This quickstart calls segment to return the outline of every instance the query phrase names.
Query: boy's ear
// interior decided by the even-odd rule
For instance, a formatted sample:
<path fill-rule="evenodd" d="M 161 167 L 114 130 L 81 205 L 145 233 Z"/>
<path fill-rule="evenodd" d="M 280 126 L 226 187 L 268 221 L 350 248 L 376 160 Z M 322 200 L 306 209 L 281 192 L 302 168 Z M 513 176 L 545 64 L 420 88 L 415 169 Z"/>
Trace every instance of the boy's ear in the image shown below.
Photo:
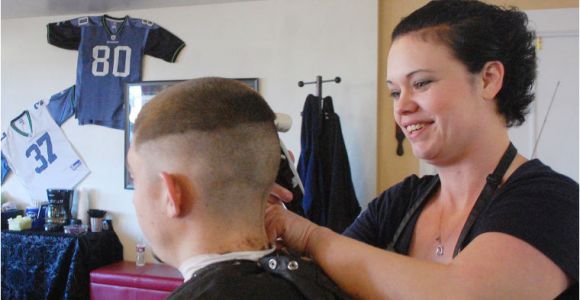
<path fill-rule="evenodd" d="M 488 61 L 484 66 L 481 72 L 482 79 L 483 83 L 483 98 L 487 100 L 492 100 L 496 98 L 503 85 L 504 73 L 504 65 L 499 61 Z"/>
<path fill-rule="evenodd" d="M 172 218 L 179 217 L 182 213 L 184 208 L 185 200 L 184 187 L 182 182 L 179 177 L 172 174 L 163 171 L 160 175 L 161 176 L 164 189 L 163 194 L 163 206 L 167 215 Z"/>

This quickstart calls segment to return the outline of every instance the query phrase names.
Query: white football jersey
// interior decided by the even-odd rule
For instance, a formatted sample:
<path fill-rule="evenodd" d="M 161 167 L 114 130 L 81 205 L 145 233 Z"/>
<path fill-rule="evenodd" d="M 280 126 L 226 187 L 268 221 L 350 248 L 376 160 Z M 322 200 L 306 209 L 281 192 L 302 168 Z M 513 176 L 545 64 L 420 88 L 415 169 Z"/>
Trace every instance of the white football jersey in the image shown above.
<path fill-rule="evenodd" d="M 46 101 L 38 101 L 33 108 L 25 111 L 10 122 L 9 127 L 2 135 L 1 142 L 2 152 L 6 159 L 10 168 L 23 183 L 28 190 L 33 201 L 40 201 L 47 200 L 46 190 L 50 188 L 72 189 L 91 172 L 77 154 L 60 128 L 53 119 L 46 107 Z"/>

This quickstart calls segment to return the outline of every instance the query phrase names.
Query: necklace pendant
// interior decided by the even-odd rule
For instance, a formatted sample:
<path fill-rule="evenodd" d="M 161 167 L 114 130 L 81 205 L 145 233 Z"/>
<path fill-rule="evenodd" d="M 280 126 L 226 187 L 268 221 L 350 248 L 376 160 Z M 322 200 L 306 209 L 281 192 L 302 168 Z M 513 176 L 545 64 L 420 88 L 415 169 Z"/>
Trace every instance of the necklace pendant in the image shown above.
<path fill-rule="evenodd" d="M 437 245 L 435 250 L 435 254 L 438 256 L 443 256 L 445 251 L 444 250 L 444 246 L 440 244 L 441 245 Z"/>
<path fill-rule="evenodd" d="M 436 238 L 437 246 L 436 244 L 435 254 L 438 256 L 443 256 L 445 252 L 445 250 L 443 244 L 441 242 L 441 238 L 439 237 Z"/>

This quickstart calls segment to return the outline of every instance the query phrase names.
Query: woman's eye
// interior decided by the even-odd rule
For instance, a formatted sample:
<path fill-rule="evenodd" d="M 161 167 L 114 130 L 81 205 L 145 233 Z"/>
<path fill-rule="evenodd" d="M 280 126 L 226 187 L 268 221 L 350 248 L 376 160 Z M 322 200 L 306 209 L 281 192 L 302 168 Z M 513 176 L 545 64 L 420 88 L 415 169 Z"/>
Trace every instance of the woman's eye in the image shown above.
<path fill-rule="evenodd" d="M 431 83 L 433 81 L 429 80 L 424 80 L 422 81 L 418 81 L 413 84 L 415 88 L 419 89 L 424 87 Z"/>
<path fill-rule="evenodd" d="M 400 94 L 400 92 L 398 91 L 391 91 L 390 95 L 391 95 L 392 98 L 396 100 L 397 99 L 399 98 Z"/>

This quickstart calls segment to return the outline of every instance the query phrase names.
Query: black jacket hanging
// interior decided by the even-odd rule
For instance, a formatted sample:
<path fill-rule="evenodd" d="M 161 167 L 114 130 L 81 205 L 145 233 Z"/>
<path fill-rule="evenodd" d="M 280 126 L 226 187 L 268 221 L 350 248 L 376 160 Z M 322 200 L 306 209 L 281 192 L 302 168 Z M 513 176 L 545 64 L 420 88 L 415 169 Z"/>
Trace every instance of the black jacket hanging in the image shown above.
<path fill-rule="evenodd" d="M 302 115 L 301 140 L 301 152 L 298 163 L 298 172 L 305 189 L 303 200 L 303 207 L 305 216 L 315 223 L 320 224 L 320 217 L 325 209 L 321 208 L 323 196 L 320 174 L 318 140 L 321 130 L 321 115 L 320 98 L 316 97 L 312 95 L 308 95 L 303 108 Z"/>
<path fill-rule="evenodd" d="M 303 112 L 302 137 L 302 151 L 300 156 L 298 172 L 305 186 L 305 193 L 303 204 L 306 216 L 315 223 L 325 226 L 340 233 L 350 225 L 359 214 L 360 208 L 353 187 L 348 157 L 342 134 L 339 116 L 334 111 L 332 98 L 328 97 L 324 98 L 322 111 L 320 107 L 321 101 L 319 97 L 309 95 L 306 101 Z"/>

